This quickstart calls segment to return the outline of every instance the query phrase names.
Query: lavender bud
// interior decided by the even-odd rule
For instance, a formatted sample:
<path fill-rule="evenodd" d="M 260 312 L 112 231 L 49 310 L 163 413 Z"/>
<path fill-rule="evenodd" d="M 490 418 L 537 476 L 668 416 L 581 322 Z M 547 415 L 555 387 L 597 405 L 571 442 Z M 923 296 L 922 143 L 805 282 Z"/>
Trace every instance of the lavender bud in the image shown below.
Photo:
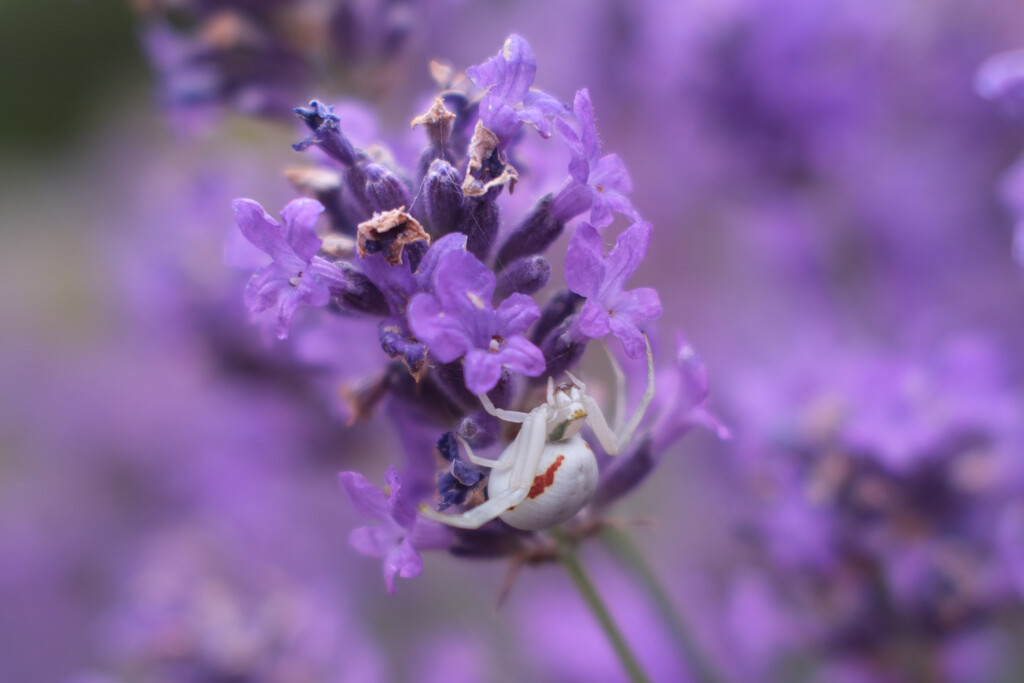
<path fill-rule="evenodd" d="M 553 330 L 564 322 L 570 316 L 575 313 L 577 306 L 584 298 L 566 289 L 555 295 L 545 306 L 541 313 L 540 319 L 535 323 L 531 340 L 535 344 L 539 344 Z"/>
<path fill-rule="evenodd" d="M 571 335 L 571 318 L 560 325 L 548 335 L 539 346 L 544 356 L 546 363 L 546 371 L 544 376 L 555 376 L 559 375 L 576 364 L 582 356 L 586 346 L 586 340 L 578 341 Z"/>
<path fill-rule="evenodd" d="M 393 173 L 378 164 L 369 164 L 364 168 L 365 178 L 365 195 L 368 209 L 375 213 L 382 212 L 411 205 L 411 198 L 407 189 L 400 179 Z"/>
<path fill-rule="evenodd" d="M 513 293 L 532 294 L 538 291 L 547 284 L 551 271 L 551 267 L 548 261 L 542 256 L 537 255 L 519 259 L 506 267 L 500 274 L 497 279 L 495 295 L 497 299 L 504 299 Z"/>
<path fill-rule="evenodd" d="M 499 209 L 492 196 L 488 194 L 481 197 L 467 197 L 462 207 L 462 217 L 459 227 L 459 231 L 467 235 L 467 250 L 477 256 L 481 261 L 485 261 L 492 248 L 499 226 Z"/>
<path fill-rule="evenodd" d="M 383 293 L 370 280 L 367 276 L 355 269 L 353 265 L 345 261 L 340 261 L 335 264 L 343 274 L 345 284 L 341 287 L 331 286 L 331 294 L 342 311 L 351 311 L 376 315 L 387 315 L 390 311 Z"/>
<path fill-rule="evenodd" d="M 434 236 L 439 237 L 454 231 L 461 226 L 463 199 L 461 187 L 461 176 L 457 169 L 444 159 L 434 159 L 424 180 L 424 197 L 426 216 Z"/>
<path fill-rule="evenodd" d="M 305 195 L 314 197 L 323 205 L 331 227 L 334 231 L 349 235 L 355 235 L 356 225 L 343 208 L 342 199 L 342 174 L 335 170 L 317 167 L 291 167 L 285 169 L 284 174 L 286 179 L 298 190 Z"/>
<path fill-rule="evenodd" d="M 408 413 L 411 418 L 425 422 L 443 425 L 450 424 L 452 414 L 462 413 L 462 407 L 452 402 L 436 383 L 416 380 L 403 362 L 394 362 L 389 365 L 386 379 L 389 392 L 401 405 L 402 410 Z"/>
<path fill-rule="evenodd" d="M 512 233 L 501 247 L 496 258 L 496 265 L 500 268 L 504 264 L 509 264 L 518 259 L 530 255 L 542 253 L 554 242 L 564 229 L 564 223 L 558 220 L 550 211 L 552 196 L 549 194 L 542 198 L 528 216 Z"/>
<path fill-rule="evenodd" d="M 303 151 L 312 145 L 316 145 L 327 154 L 347 167 L 355 166 L 359 160 L 359 156 L 352 144 L 342 133 L 339 118 L 332 113 L 333 107 L 327 106 L 316 100 L 312 100 L 309 107 L 300 107 L 293 110 L 313 133 L 292 147 L 297 151 Z"/>
<path fill-rule="evenodd" d="M 477 449 L 485 448 L 495 443 L 499 435 L 501 427 L 499 419 L 482 410 L 463 417 L 458 424 L 457 434 L 468 443 L 472 448 Z"/>

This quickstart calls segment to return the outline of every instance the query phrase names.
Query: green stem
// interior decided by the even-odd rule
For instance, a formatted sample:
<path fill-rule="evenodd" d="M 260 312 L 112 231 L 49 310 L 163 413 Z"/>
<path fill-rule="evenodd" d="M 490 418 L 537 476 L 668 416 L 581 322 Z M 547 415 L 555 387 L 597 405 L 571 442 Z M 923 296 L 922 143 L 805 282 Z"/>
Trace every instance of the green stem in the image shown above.
<path fill-rule="evenodd" d="M 606 525 L 599 534 L 605 544 L 619 560 L 637 575 L 663 620 L 669 628 L 679 648 L 683 652 L 696 680 L 702 683 L 719 683 L 723 680 L 703 654 L 695 639 L 689 626 L 675 608 L 671 597 L 664 588 L 643 556 L 628 535 L 619 530 Z"/>
<path fill-rule="evenodd" d="M 559 558 L 570 577 L 606 634 L 630 680 L 636 683 L 649 683 L 649 680 L 629 646 L 584 568 L 578 556 L 575 543 L 559 530 L 550 530 L 557 541 Z"/>

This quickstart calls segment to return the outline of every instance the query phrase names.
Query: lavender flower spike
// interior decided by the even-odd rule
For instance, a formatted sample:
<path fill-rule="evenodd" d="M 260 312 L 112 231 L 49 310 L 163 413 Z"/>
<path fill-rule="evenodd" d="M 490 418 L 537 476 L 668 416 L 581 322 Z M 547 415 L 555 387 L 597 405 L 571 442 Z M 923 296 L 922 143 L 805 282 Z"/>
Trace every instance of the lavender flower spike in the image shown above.
<path fill-rule="evenodd" d="M 395 594 L 395 574 L 405 578 L 414 578 L 422 574 L 423 564 L 418 549 L 445 549 L 452 544 L 451 530 L 418 516 L 414 505 L 402 495 L 401 480 L 394 467 L 389 465 L 385 475 L 386 485 L 383 491 L 375 487 L 360 473 L 349 471 L 339 473 L 339 483 L 349 496 L 358 513 L 364 517 L 380 521 L 383 525 L 362 527 L 352 530 L 349 540 L 353 548 L 364 555 L 383 558 L 383 576 L 389 593 Z"/>
<path fill-rule="evenodd" d="M 574 102 L 574 112 L 582 130 L 578 134 L 564 119 L 555 119 L 555 126 L 568 145 L 572 155 L 569 167 L 570 180 L 555 197 L 552 208 L 553 213 L 564 222 L 591 208 L 590 223 L 598 229 L 613 223 L 613 211 L 639 221 L 639 215 L 625 194 L 632 191 L 632 183 L 626 167 L 617 154 L 600 155 L 600 145 L 590 96 L 588 89 L 581 89 L 576 94 Z"/>
<path fill-rule="evenodd" d="M 481 64 L 467 69 L 466 74 L 478 87 L 488 89 L 480 105 L 480 117 L 483 125 L 499 138 L 498 150 L 502 150 L 508 145 L 525 122 L 533 124 L 544 138 L 551 135 L 551 117 L 567 109 L 564 104 L 549 94 L 531 88 L 537 69 L 536 57 L 527 41 L 513 33 L 507 39 L 498 54 Z"/>
<path fill-rule="evenodd" d="M 566 279 L 569 289 L 587 299 L 576 319 L 573 329 L 590 338 L 602 338 L 610 332 L 621 340 L 628 356 L 634 359 L 644 357 L 645 343 L 638 326 L 641 322 L 661 316 L 662 308 L 657 292 L 650 288 L 640 288 L 628 291 L 623 290 L 626 281 L 639 265 L 647 252 L 652 226 L 646 222 L 636 222 L 622 233 L 612 251 L 605 258 L 600 237 L 594 227 L 586 223 L 581 224 L 570 241 L 565 263 Z"/>
<path fill-rule="evenodd" d="M 287 338 L 292 317 L 301 303 L 315 308 L 325 306 L 331 297 L 332 286 L 342 292 L 347 285 L 343 274 L 335 265 L 316 255 L 321 245 L 321 240 L 314 231 L 315 224 L 324 207 L 317 200 L 302 198 L 290 202 L 281 213 L 284 224 L 279 224 L 256 201 L 249 199 L 236 199 L 233 204 L 236 223 L 243 236 L 252 244 L 271 258 L 271 262 L 258 269 L 247 284 L 244 295 L 246 305 L 251 312 L 258 313 L 276 306 L 275 331 L 279 339 Z"/>
<path fill-rule="evenodd" d="M 428 346 L 432 356 L 444 364 L 464 356 L 466 386 L 474 394 L 489 392 L 500 380 L 503 367 L 535 378 L 544 372 L 545 364 L 542 352 L 522 335 L 539 317 L 540 311 L 531 297 L 521 294 L 512 294 L 495 311 L 492 301 L 496 285 L 496 276 L 470 252 L 454 251 L 444 256 L 438 263 L 432 278 L 433 293 L 419 293 L 412 298 L 408 308 L 409 325 L 413 333 Z"/>

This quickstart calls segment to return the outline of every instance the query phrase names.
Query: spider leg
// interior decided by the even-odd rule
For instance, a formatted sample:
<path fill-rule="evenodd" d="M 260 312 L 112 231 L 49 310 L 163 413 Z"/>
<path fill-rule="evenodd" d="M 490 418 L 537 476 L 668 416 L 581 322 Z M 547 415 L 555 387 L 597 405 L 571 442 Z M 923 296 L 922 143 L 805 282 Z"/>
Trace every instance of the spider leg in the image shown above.
<path fill-rule="evenodd" d="M 525 500 L 528 494 L 528 489 L 510 489 L 476 507 L 457 515 L 444 514 L 437 511 L 424 504 L 420 506 L 419 511 L 422 516 L 437 522 L 453 527 L 467 529 L 476 529 L 495 519 L 508 510 Z"/>
<path fill-rule="evenodd" d="M 523 488 L 528 491 L 532 485 L 536 476 L 547 438 L 547 423 L 548 405 L 544 404 L 529 413 L 518 436 L 506 451 L 513 449 L 509 456 L 513 463 L 513 467 L 509 480 L 510 489 Z"/>
<path fill-rule="evenodd" d="M 582 401 L 588 414 L 587 420 L 605 451 L 610 455 L 617 455 L 626 447 L 642 419 L 655 393 L 653 354 L 647 338 L 644 334 L 648 361 L 647 388 L 640 402 L 627 423 L 618 433 L 612 431 L 595 399 L 588 395 L 584 395 Z"/>
<path fill-rule="evenodd" d="M 614 427 L 616 431 L 622 430 L 624 425 L 625 417 L 624 413 L 626 404 L 626 384 L 624 372 L 613 353 L 607 344 L 602 341 L 601 345 L 607 356 L 615 379 L 616 387 L 616 393 L 613 420 Z"/>
<path fill-rule="evenodd" d="M 528 414 L 527 413 L 496 408 L 493 403 L 486 394 L 478 394 L 477 396 L 486 412 L 500 419 L 513 423 L 520 423 L 524 422 Z"/>
<path fill-rule="evenodd" d="M 511 460 L 496 460 L 484 458 L 475 455 L 468 442 L 460 436 L 458 440 L 466 451 L 468 460 L 474 464 L 485 467 L 489 467 L 495 469 L 506 469 L 512 465 Z"/>

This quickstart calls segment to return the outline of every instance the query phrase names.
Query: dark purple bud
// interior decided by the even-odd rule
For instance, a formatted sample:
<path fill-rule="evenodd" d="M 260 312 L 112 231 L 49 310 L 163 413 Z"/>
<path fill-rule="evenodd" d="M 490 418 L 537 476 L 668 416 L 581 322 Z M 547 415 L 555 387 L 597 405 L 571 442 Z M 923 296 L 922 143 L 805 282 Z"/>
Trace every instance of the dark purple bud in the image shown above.
<path fill-rule="evenodd" d="M 442 456 L 448 463 L 448 470 L 438 475 L 437 486 L 439 497 L 438 509 L 444 510 L 453 505 L 464 505 L 471 494 L 482 499 L 483 495 L 482 490 L 473 491 L 482 483 L 483 475 L 479 468 L 464 461 L 459 457 L 456 439 L 452 433 L 448 432 L 439 440 L 437 447 Z"/>
<path fill-rule="evenodd" d="M 355 235 L 356 224 L 344 209 L 342 199 L 342 174 L 336 170 L 318 167 L 291 167 L 284 170 L 285 177 L 298 191 L 307 196 L 311 196 L 318 200 L 325 208 L 331 227 L 334 231 L 350 235 Z"/>
<path fill-rule="evenodd" d="M 501 408 L 509 408 L 516 395 L 517 384 L 514 376 L 508 368 L 502 368 L 502 373 L 501 378 L 496 386 L 492 390 L 488 392 L 488 396 L 495 406 Z"/>
<path fill-rule="evenodd" d="M 466 387 L 463 366 L 461 359 L 448 363 L 435 365 L 430 374 L 430 379 L 447 398 L 450 403 L 461 406 L 452 414 L 461 414 L 479 407 L 479 400 Z"/>
<path fill-rule="evenodd" d="M 375 213 L 382 212 L 411 205 L 411 198 L 407 189 L 401 180 L 393 173 L 378 164 L 369 164 L 364 168 L 365 180 L 365 195 L 368 209 Z"/>
<path fill-rule="evenodd" d="M 477 256 L 481 261 L 485 261 L 492 249 L 499 227 L 499 208 L 490 193 L 480 197 L 467 197 L 462 207 L 462 214 L 459 231 L 467 235 L 467 250 Z"/>
<path fill-rule="evenodd" d="M 458 424 L 457 433 L 462 438 L 474 449 L 480 449 L 485 448 L 495 443 L 500 433 L 501 425 L 498 419 L 485 411 L 481 410 L 462 418 Z"/>
<path fill-rule="evenodd" d="M 635 449 L 614 459 L 602 474 L 598 486 L 591 503 L 594 507 L 606 507 L 634 489 L 654 468 L 656 462 L 652 455 L 650 439 L 644 439 Z"/>
<path fill-rule="evenodd" d="M 309 107 L 300 107 L 293 110 L 304 122 L 312 133 L 299 143 L 292 145 L 296 151 L 303 151 L 312 145 L 316 145 L 332 158 L 347 167 L 355 166 L 359 160 L 359 155 L 354 147 L 341 131 L 339 118 L 332 113 L 333 107 L 327 106 L 316 100 L 312 100 Z"/>
<path fill-rule="evenodd" d="M 575 313 L 579 303 L 583 301 L 582 297 L 567 289 L 556 294 L 542 309 L 541 316 L 534 326 L 531 339 L 535 344 L 539 344 L 553 330 L 564 322 Z"/>
<path fill-rule="evenodd" d="M 571 333 L 571 318 L 560 325 L 547 336 L 539 346 L 544 356 L 546 364 L 546 372 L 543 376 L 557 376 L 577 364 L 585 350 L 587 340 L 575 340 Z"/>
<path fill-rule="evenodd" d="M 537 255 L 519 259 L 506 267 L 498 276 L 495 293 L 496 299 L 503 300 L 513 293 L 532 294 L 538 291 L 546 285 L 550 276 L 551 268 L 549 262 L 542 256 Z"/>
<path fill-rule="evenodd" d="M 393 319 L 383 320 L 378 328 L 379 338 L 382 348 L 390 357 L 401 359 L 412 376 L 418 381 L 424 368 L 427 352 L 426 346 L 419 342 L 408 333 L 399 322 Z"/>
<path fill-rule="evenodd" d="M 512 233 L 501 247 L 495 260 L 496 268 L 502 268 L 504 264 L 509 264 L 522 257 L 543 253 L 563 231 L 564 223 L 558 220 L 550 211 L 551 195 L 544 196 L 527 217 Z"/>
<path fill-rule="evenodd" d="M 462 407 L 452 402 L 436 383 L 428 381 L 417 381 L 410 373 L 404 362 L 394 362 L 389 365 L 386 377 L 387 388 L 392 397 L 400 402 L 403 413 L 407 413 L 410 418 L 424 422 L 450 426 L 452 414 L 461 414 Z"/>
<path fill-rule="evenodd" d="M 343 279 L 341 283 L 332 283 L 330 287 L 331 294 L 342 311 L 356 312 L 374 315 L 386 315 L 390 312 L 387 302 L 383 294 L 369 279 L 366 275 L 360 272 L 351 264 L 345 261 L 340 261 L 334 264 L 341 271 Z"/>
<path fill-rule="evenodd" d="M 423 183 L 423 193 L 426 215 L 432 234 L 436 237 L 443 236 L 461 227 L 463 200 L 461 175 L 453 165 L 442 159 L 435 159 L 431 164 Z"/>

